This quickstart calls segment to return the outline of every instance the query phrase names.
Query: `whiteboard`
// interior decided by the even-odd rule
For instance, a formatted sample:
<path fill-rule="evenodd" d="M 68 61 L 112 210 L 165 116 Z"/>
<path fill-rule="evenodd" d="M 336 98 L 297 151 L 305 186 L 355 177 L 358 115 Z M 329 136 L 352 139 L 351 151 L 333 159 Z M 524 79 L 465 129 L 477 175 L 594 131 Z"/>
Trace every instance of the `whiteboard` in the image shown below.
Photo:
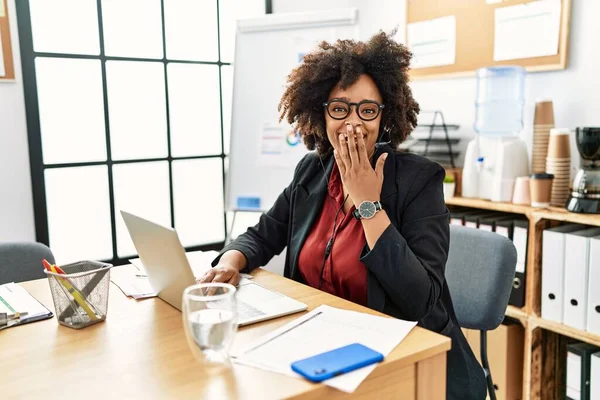
<path fill-rule="evenodd" d="M 357 9 L 342 9 L 323 12 L 272 14 L 263 17 L 238 21 L 236 38 L 233 85 L 231 135 L 228 172 L 226 178 L 226 207 L 228 211 L 239 211 L 243 210 L 262 211 L 268 210 L 285 187 L 291 182 L 296 164 L 308 151 L 291 126 L 284 121 L 280 124 L 277 107 L 285 89 L 287 76 L 301 61 L 303 55 L 315 49 L 318 43 L 324 40 L 332 42 L 338 39 L 358 39 Z"/>

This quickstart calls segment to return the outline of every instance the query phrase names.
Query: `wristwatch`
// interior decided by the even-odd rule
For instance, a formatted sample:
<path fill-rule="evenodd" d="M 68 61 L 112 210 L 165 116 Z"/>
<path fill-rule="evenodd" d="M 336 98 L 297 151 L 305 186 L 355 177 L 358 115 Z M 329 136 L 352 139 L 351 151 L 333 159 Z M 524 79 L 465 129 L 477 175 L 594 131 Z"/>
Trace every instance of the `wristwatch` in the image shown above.
<path fill-rule="evenodd" d="M 374 201 L 364 201 L 354 210 L 353 215 L 357 220 L 364 219 L 370 219 L 374 217 L 377 212 L 382 210 L 381 202 L 377 201 L 373 202 Z"/>

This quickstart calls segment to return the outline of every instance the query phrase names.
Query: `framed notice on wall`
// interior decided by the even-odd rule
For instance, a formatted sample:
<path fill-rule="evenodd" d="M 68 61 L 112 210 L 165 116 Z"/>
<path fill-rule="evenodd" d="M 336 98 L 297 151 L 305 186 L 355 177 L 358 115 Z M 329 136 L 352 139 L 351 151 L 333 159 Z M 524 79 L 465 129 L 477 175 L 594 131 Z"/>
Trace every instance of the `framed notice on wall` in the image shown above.
<path fill-rule="evenodd" d="M 472 75 L 478 68 L 499 65 L 521 65 L 528 71 L 543 71 L 566 69 L 567 61 L 571 0 L 407 0 L 407 44 L 414 56 L 411 73 L 412 79 Z"/>
<path fill-rule="evenodd" d="M 7 5 L 7 0 L 0 0 L 0 82 L 10 80 L 14 80 L 15 77 L 14 72 L 13 55 L 12 51 L 10 29 Z"/>

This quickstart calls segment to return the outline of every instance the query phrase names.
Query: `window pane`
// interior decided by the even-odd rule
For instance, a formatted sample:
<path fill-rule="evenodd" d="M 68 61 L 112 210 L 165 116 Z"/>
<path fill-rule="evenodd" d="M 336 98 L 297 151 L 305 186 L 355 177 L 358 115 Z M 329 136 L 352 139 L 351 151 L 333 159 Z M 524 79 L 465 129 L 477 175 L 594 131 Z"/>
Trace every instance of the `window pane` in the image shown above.
<path fill-rule="evenodd" d="M 217 20 L 216 0 L 164 0 L 165 12 L 165 29 L 167 58 L 173 60 L 218 61 Z"/>
<path fill-rule="evenodd" d="M 113 167 L 113 175 L 117 238 L 117 252 L 119 257 L 126 257 L 136 254 L 135 248 L 121 216 L 119 211 L 123 210 L 167 227 L 171 227 L 168 164 L 165 160 L 161 162 L 153 162 L 118 164 Z"/>
<path fill-rule="evenodd" d="M 220 31 L 221 53 L 221 61 L 226 62 L 232 62 L 234 58 L 234 48 L 236 28 L 236 21 L 239 19 L 251 18 L 263 15 L 265 14 L 265 0 L 246 0 L 242 1 L 236 0 L 219 0 L 219 13 Z"/>
<path fill-rule="evenodd" d="M 216 157 L 210 159 L 189 160 L 173 161 L 173 170 L 175 227 L 184 246 L 190 246 L 225 241 L 224 223 L 223 178 L 221 159 Z"/>
<path fill-rule="evenodd" d="M 218 65 L 201 65 L 168 63 L 168 72 L 169 109 L 171 134 L 171 150 L 173 156 L 212 155 L 221 154 L 221 127 L 219 97 L 219 86 Z"/>
<path fill-rule="evenodd" d="M 46 202 L 47 210 L 50 246 L 59 264 L 83 260 L 99 260 L 112 258 L 112 243 L 107 166 L 102 166 L 47 169 L 45 173 Z"/>
<path fill-rule="evenodd" d="M 229 65 L 225 65 L 221 67 L 221 77 L 223 109 L 223 123 L 224 145 L 224 150 L 225 154 L 229 154 L 231 133 L 232 103 L 233 79 L 233 67 Z"/>
<path fill-rule="evenodd" d="M 102 11 L 105 54 L 111 56 L 146 58 L 163 58 L 162 28 L 162 17 L 160 0 L 102 0 Z"/>
<path fill-rule="evenodd" d="M 45 58 L 37 57 L 35 61 L 41 134 L 44 164 L 59 163 L 69 163 L 87 161 L 106 161 L 106 142 L 104 118 L 104 108 L 102 87 L 101 66 L 98 60 Z"/>
<path fill-rule="evenodd" d="M 248 212 L 238 211 L 235 215 L 235 222 L 233 219 L 234 212 L 227 212 L 228 220 L 228 226 L 230 230 L 231 234 L 231 238 L 234 239 L 238 236 L 244 233 L 248 228 L 257 224 L 262 214 L 261 212 Z M 231 225 L 232 220 L 235 224 Z"/>
<path fill-rule="evenodd" d="M 110 130 L 112 158 L 116 160 L 146 158 L 166 157 L 168 153 L 166 131 L 166 105 L 164 81 L 164 67 L 162 63 L 156 62 L 144 62 L 106 61 Z"/>
<path fill-rule="evenodd" d="M 29 0 L 34 51 L 42 52 L 99 55 L 99 32 L 98 27 L 97 4 L 96 0 Z"/>

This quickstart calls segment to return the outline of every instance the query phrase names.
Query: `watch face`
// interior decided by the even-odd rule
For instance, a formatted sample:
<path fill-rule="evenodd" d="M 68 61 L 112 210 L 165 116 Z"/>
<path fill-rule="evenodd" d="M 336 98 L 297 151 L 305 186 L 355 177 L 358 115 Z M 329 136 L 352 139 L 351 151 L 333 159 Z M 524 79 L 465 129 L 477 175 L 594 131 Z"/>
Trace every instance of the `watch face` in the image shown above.
<path fill-rule="evenodd" d="M 359 208 L 359 212 L 362 218 L 368 219 L 373 217 L 377 211 L 376 207 L 374 203 L 369 201 L 365 201 L 360 204 Z"/>

